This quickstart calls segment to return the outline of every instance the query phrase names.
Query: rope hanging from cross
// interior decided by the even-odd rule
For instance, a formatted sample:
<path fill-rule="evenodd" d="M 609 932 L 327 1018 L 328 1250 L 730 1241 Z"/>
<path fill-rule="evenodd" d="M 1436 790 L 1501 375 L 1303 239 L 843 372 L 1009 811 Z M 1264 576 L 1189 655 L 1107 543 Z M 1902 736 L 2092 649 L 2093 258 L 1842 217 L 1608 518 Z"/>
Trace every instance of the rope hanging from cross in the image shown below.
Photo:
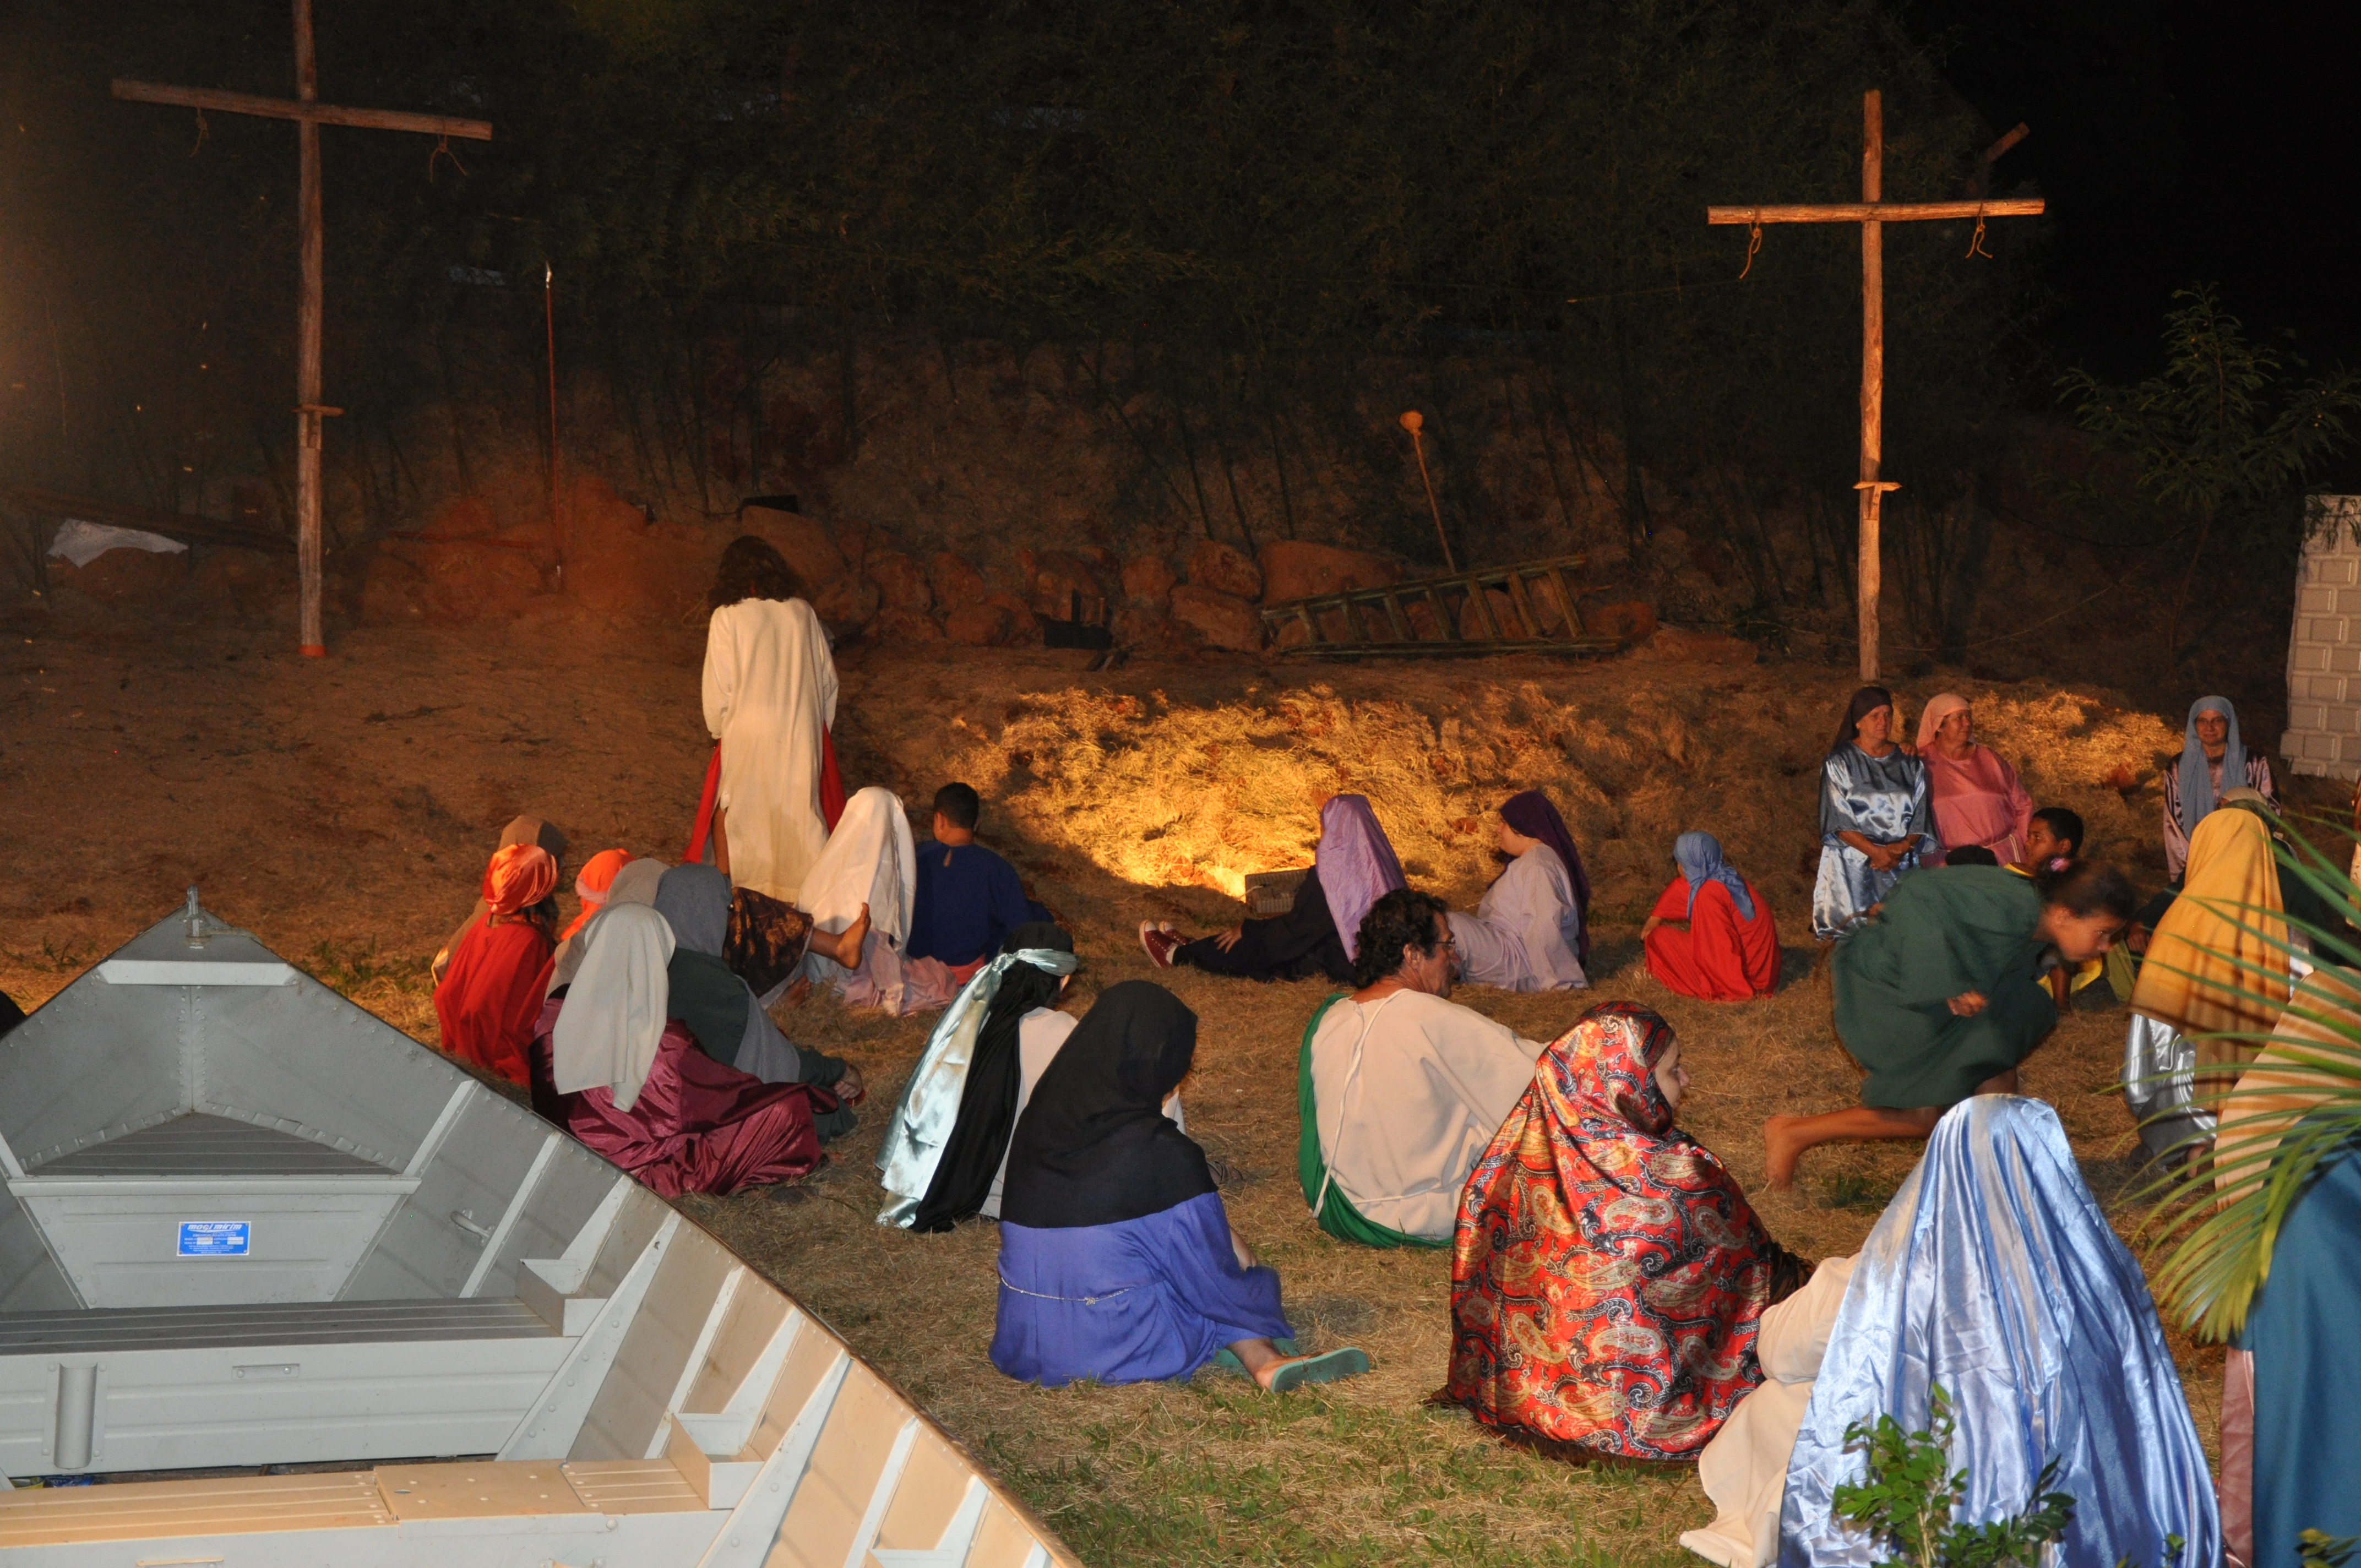
<path fill-rule="evenodd" d="M 1708 207 L 1708 225 L 1749 226 L 1748 270 L 1760 247 L 1763 225 L 1852 223 L 1861 225 L 1862 248 L 1863 326 L 1859 492 L 1860 532 L 1857 591 L 1861 678 L 1865 685 L 1879 678 L 1879 599 L 1882 584 L 1881 525 L 1883 495 L 1900 487 L 1881 477 L 1883 372 L 1883 292 L 1882 229 L 1886 222 L 1975 220 L 1969 255 L 1981 255 L 1986 218 L 2041 215 L 2046 204 L 2040 199 L 1890 203 L 1882 198 L 1883 130 L 1882 94 L 1875 89 L 1865 93 L 1861 203 Z M 2020 124 L 1982 156 L 1986 167 L 2028 133 Z"/>

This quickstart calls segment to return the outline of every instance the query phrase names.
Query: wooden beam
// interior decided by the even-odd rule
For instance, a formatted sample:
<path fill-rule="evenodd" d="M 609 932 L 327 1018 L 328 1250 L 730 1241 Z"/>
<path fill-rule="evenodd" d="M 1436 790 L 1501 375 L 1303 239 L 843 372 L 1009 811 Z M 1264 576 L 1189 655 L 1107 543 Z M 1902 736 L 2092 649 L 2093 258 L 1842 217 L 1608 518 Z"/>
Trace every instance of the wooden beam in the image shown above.
<path fill-rule="evenodd" d="M 1873 203 L 1767 205 L 1759 207 L 1708 206 L 1708 222 L 1711 225 L 1739 225 L 1809 223 L 1925 221 L 2041 215 L 2047 204 L 2040 198 L 1915 203 Z"/>
<path fill-rule="evenodd" d="M 112 84 L 113 96 L 124 100 L 241 114 L 313 124 L 412 132 L 475 140 L 490 140 L 494 129 L 489 123 L 478 120 L 394 111 L 346 107 L 313 102 L 276 99 L 225 91 L 160 84 L 117 79 Z"/>
<path fill-rule="evenodd" d="M 9 487 L 4 494 L 27 511 L 62 518 L 104 521 L 141 529 L 188 543 L 205 543 L 276 554 L 292 553 L 293 542 L 284 536 L 245 528 L 221 521 L 27 487 Z"/>
<path fill-rule="evenodd" d="M 1882 237 L 1883 219 L 1872 219 L 1861 223 L 1863 313 L 1860 418 L 1861 422 L 1859 543 L 1856 587 L 1860 678 L 1865 684 L 1875 682 L 1880 674 L 1880 598 L 1882 590 L 1881 481 L 1884 333 Z M 1865 93 L 1861 204 L 1868 210 L 1882 207 L 1883 123 L 1881 92 L 1873 90 Z"/>

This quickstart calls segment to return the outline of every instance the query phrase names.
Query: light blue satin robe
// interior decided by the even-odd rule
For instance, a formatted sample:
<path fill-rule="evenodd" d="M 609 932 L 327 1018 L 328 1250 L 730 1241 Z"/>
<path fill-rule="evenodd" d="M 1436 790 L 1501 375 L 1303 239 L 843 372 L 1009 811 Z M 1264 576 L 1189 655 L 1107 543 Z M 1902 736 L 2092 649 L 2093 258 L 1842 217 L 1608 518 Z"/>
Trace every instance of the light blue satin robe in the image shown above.
<path fill-rule="evenodd" d="M 1926 865 L 1939 865 L 1943 852 L 1936 830 L 1928 771 L 1922 761 L 1895 749 L 1881 759 L 1872 757 L 1849 742 L 1829 753 L 1823 763 L 1819 816 L 1823 846 L 1812 902 L 1814 934 L 1825 941 L 1841 935 L 1885 896 L 1904 873 Z M 1919 834 L 1919 845 L 1893 872 L 1873 871 L 1864 854 L 1839 839 L 1839 832 L 1855 831 L 1875 843 L 1887 843 Z"/>
<path fill-rule="evenodd" d="M 2163 1568 L 2169 1534 L 2183 1538 L 2183 1568 L 2212 1568 L 2223 1545 L 2213 1479 L 2146 1278 L 2087 1188 L 2054 1109 L 2031 1098 L 1980 1094 L 1951 1109 L 1932 1133 L 1925 1157 L 1892 1201 L 1859 1255 L 1789 1462 L 1780 1528 L 1780 1568 L 1866 1568 L 1893 1555 L 1831 1512 L 1833 1488 L 1862 1478 L 1863 1454 L 1844 1437 L 1848 1426 L 1892 1415 L 1909 1431 L 1928 1430 L 1932 1384 L 1943 1386 L 1958 1423 L 1949 1461 L 1970 1476 L 1955 1518 L 1982 1523 L 2024 1510 L 2044 1464 L 2059 1459 L 2054 1487 L 2076 1497 L 2076 1512 L 2053 1560 L 2063 1568 L 2114 1568 L 2120 1560 Z"/>

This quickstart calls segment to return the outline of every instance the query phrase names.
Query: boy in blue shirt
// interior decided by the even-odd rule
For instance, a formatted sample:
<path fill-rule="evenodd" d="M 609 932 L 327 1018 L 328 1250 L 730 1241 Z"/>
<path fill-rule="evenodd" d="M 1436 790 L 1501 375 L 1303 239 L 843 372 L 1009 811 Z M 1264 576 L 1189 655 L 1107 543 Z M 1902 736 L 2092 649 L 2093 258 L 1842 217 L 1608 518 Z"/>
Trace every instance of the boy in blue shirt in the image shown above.
<path fill-rule="evenodd" d="M 1029 920 L 1052 918 L 1046 908 L 1027 899 L 1016 869 L 1005 859 L 973 841 L 981 806 L 979 793 L 964 783 L 951 783 L 938 791 L 933 803 L 932 841 L 918 847 L 915 905 L 906 953 L 911 959 L 934 957 L 961 979 L 999 950 L 1007 933 Z"/>

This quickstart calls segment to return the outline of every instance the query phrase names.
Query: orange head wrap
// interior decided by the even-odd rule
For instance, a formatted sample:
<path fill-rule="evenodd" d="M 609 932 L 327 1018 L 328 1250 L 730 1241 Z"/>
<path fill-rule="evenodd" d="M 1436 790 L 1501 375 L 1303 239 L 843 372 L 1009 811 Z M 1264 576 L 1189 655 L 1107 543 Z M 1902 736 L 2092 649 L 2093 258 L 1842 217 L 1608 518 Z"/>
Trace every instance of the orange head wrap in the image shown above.
<path fill-rule="evenodd" d="M 511 916 L 549 897 L 557 883 L 557 866 L 555 859 L 536 843 L 505 845 L 494 852 L 485 874 L 481 893 L 492 915 Z"/>
<path fill-rule="evenodd" d="M 610 849 L 592 855 L 577 876 L 576 890 L 583 906 L 577 917 L 561 934 L 561 938 L 573 936 L 602 907 L 615 875 L 634 858 L 622 849 Z"/>

